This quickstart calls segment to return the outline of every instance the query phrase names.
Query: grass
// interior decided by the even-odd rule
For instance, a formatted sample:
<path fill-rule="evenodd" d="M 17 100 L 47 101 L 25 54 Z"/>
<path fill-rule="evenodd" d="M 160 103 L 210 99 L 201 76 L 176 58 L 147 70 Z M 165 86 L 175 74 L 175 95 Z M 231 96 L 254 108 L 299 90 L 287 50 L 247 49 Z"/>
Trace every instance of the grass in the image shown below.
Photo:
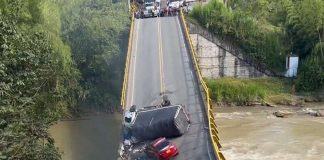
<path fill-rule="evenodd" d="M 287 81 L 275 78 L 264 78 L 246 79 L 224 78 L 219 79 L 207 79 L 207 84 L 211 91 L 211 97 L 215 102 L 219 103 L 223 103 L 239 105 L 249 105 L 260 102 L 262 103 L 266 102 L 274 104 L 281 104 L 286 105 L 294 103 L 295 99 L 289 92 L 291 91 L 291 87 Z"/>

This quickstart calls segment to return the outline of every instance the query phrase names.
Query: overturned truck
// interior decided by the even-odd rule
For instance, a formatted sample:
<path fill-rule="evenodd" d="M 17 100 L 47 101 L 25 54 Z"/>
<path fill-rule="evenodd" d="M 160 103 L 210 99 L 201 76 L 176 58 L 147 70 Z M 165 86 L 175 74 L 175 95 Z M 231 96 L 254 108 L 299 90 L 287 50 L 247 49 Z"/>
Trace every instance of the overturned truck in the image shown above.
<path fill-rule="evenodd" d="M 190 120 L 184 108 L 184 106 L 180 105 L 172 105 L 168 106 L 160 107 L 155 107 L 148 109 L 144 109 L 137 111 L 134 122 L 130 128 L 131 137 L 136 139 L 136 141 L 142 141 L 151 140 L 155 139 L 159 137 L 177 137 L 183 135 L 188 129 L 190 125 Z"/>

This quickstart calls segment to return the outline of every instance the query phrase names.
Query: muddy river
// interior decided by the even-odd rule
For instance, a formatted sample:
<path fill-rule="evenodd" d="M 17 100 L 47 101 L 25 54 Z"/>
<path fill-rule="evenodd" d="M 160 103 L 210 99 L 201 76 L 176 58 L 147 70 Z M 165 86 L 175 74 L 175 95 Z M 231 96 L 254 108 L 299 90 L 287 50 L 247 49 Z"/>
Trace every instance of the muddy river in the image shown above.
<path fill-rule="evenodd" d="M 272 160 L 276 159 L 285 160 L 323 160 L 324 156 L 324 118 L 315 117 L 305 114 L 308 111 L 314 109 L 324 109 L 324 104 L 313 104 L 302 108 L 287 108 L 281 107 L 277 108 L 261 107 L 219 107 L 215 108 L 218 127 L 220 134 L 221 143 L 223 147 L 222 150 L 227 160 Z M 54 138 L 57 146 L 63 153 L 63 160 L 113 160 L 117 159 L 117 153 L 120 136 L 121 126 L 121 114 L 92 114 L 78 119 L 61 121 L 50 129 L 50 133 Z M 276 118 L 272 113 L 279 110 L 288 110 L 295 113 L 287 118 Z"/>
<path fill-rule="evenodd" d="M 117 160 L 117 152 L 119 144 L 121 127 L 121 114 L 103 114 L 95 114 L 84 116 L 80 119 L 68 120 L 64 120 L 53 126 L 50 130 L 51 134 L 55 140 L 56 146 L 63 152 L 62 156 L 63 160 Z"/>
<path fill-rule="evenodd" d="M 221 143 L 223 147 L 222 150 L 227 160 L 272 160 L 276 159 L 285 160 L 324 160 L 324 117 L 314 117 L 306 114 L 309 110 L 324 109 L 324 103 L 321 104 L 312 104 L 302 108 L 290 108 L 282 107 L 276 108 L 262 107 L 219 107 L 215 108 L 218 127 L 220 134 Z M 279 110 L 286 110 L 295 113 L 287 118 L 277 118 L 272 113 Z"/>

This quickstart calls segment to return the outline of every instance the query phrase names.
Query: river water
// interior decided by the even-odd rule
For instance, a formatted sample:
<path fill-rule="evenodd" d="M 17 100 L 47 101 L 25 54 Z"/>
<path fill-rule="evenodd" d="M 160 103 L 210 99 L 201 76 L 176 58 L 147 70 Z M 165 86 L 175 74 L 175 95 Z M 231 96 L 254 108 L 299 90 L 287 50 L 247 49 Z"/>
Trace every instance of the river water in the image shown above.
<path fill-rule="evenodd" d="M 324 118 L 313 117 L 304 113 L 305 111 L 315 108 L 324 109 L 324 104 L 313 104 L 304 108 L 291 108 L 281 107 L 277 108 L 261 107 L 215 107 L 215 114 L 222 146 L 223 153 L 227 160 L 272 160 L 276 159 L 285 160 L 324 160 Z M 63 152 L 62 156 L 63 160 L 113 160 L 117 159 L 117 153 L 121 132 L 121 114 L 102 114 L 96 114 L 86 115 L 79 119 L 61 121 L 50 129 L 51 134 L 55 140 L 56 145 Z M 278 118 L 272 115 L 273 111 L 286 110 L 297 113 L 286 118 Z"/>
<path fill-rule="evenodd" d="M 121 132 L 121 114 L 109 114 L 101 113 L 97 114 L 85 115 L 80 119 L 68 120 L 62 120 L 57 124 L 50 128 L 50 133 L 54 139 L 57 147 L 63 152 L 62 156 L 63 160 L 117 160 L 117 150 L 118 150 Z"/>
<path fill-rule="evenodd" d="M 274 108 L 258 106 L 260 107 L 216 107 L 214 110 L 219 132 L 220 132 L 219 136 L 223 147 L 222 150 L 225 157 L 229 160 L 272 160 L 276 159 L 285 160 L 324 160 L 324 118 L 315 117 L 305 114 L 309 109 L 324 109 L 324 103 L 320 104 L 314 104 L 301 108 L 292 108 L 284 107 Z M 272 113 L 279 110 L 288 110 L 295 113 L 287 118 L 276 118 Z"/>

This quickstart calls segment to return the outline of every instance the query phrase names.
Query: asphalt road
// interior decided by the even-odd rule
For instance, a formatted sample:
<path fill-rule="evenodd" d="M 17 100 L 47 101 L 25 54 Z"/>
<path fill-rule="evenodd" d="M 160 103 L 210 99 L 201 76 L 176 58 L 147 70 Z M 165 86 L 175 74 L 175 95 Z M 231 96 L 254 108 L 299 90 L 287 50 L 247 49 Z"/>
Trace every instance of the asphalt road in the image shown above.
<path fill-rule="evenodd" d="M 177 145 L 180 151 L 176 159 L 181 160 L 203 160 L 216 159 L 210 145 L 212 143 L 209 139 L 205 113 L 203 103 L 199 94 L 198 84 L 195 80 L 194 72 L 188 52 L 185 45 L 184 37 L 181 30 L 180 23 L 177 17 L 163 17 L 159 18 L 136 19 L 134 31 L 133 46 L 131 54 L 131 61 L 127 93 L 126 108 L 134 104 L 140 107 L 159 104 L 161 101 L 161 93 L 167 94 L 172 104 L 184 104 L 189 114 L 192 123 L 187 133 L 181 137 L 170 140 Z"/>

